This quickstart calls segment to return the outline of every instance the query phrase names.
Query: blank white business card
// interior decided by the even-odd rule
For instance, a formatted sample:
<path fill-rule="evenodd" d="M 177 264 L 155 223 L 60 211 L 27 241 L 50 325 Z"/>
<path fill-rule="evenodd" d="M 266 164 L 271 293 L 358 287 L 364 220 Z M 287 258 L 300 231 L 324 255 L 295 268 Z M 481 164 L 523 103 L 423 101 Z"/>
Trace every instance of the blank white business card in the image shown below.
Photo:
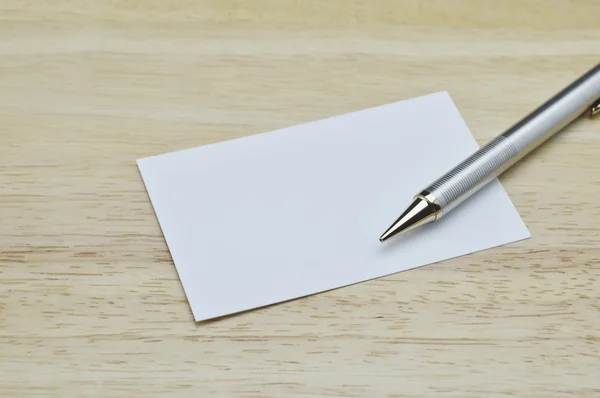
<path fill-rule="evenodd" d="M 437 223 L 381 244 L 377 238 L 400 214 L 418 191 L 479 148 L 448 94 L 441 92 L 270 132 L 137 160 L 139 168 L 196 320 L 204 320 L 333 289 L 528 238 L 530 233 L 497 179 Z"/>

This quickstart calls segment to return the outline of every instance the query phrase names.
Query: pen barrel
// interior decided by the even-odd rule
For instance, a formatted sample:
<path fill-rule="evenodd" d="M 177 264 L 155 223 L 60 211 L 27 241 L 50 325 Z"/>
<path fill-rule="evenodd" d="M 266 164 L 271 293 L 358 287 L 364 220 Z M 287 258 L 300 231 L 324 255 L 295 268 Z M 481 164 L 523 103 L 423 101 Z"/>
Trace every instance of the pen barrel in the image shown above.
<path fill-rule="evenodd" d="M 425 190 L 436 198 L 441 208 L 441 212 L 438 217 L 443 216 L 463 201 L 476 192 L 490 181 L 499 175 L 500 172 L 509 166 L 519 153 L 510 140 L 503 136 L 499 136 L 487 145 L 476 152 L 429 186 Z"/>
<path fill-rule="evenodd" d="M 600 97 L 600 63 L 524 118 L 435 181 L 422 192 L 420 196 L 433 197 L 437 201 L 436 205 L 440 208 L 437 218 L 441 217 L 478 191 L 523 157 L 577 118 L 593 106 Z"/>

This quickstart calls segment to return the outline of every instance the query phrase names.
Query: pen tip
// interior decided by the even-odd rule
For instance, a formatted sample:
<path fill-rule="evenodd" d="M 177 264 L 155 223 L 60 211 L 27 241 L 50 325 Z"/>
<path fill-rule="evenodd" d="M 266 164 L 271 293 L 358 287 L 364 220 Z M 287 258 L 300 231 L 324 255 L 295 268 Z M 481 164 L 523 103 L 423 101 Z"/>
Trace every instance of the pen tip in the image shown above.
<path fill-rule="evenodd" d="M 396 235 L 413 229 L 421 225 L 432 222 L 436 219 L 436 213 L 434 208 L 427 200 L 420 198 L 416 198 L 410 206 L 405 211 L 379 238 L 380 242 L 383 242 Z"/>

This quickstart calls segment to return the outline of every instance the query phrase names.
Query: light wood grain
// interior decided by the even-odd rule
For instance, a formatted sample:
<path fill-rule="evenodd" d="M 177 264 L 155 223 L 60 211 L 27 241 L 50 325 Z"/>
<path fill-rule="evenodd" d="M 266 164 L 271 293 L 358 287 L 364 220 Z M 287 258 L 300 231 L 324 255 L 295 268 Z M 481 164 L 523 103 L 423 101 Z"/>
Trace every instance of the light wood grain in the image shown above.
<path fill-rule="evenodd" d="M 585 120 L 549 142 L 500 179 L 532 232 L 532 239 L 350 287 L 206 323 L 195 324 L 135 163 L 137 158 L 248 135 L 442 90 L 449 91 L 480 144 L 485 142 L 600 60 L 600 2 L 595 0 L 417 1 L 168 0 L 44 1 L 0 0 L 0 396 L 5 397 L 300 397 L 313 396 L 376 397 L 599 397 L 600 389 L 600 121 Z"/>

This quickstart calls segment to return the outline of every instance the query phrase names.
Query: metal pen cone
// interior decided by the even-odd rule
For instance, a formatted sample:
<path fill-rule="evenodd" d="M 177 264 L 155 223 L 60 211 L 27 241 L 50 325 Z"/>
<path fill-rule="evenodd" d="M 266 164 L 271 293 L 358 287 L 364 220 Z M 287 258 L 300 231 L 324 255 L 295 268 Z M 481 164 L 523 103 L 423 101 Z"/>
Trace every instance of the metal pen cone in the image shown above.
<path fill-rule="evenodd" d="M 384 232 L 379 239 L 382 242 L 392 237 L 401 233 L 406 232 L 422 225 L 435 221 L 436 215 L 436 210 L 428 201 L 420 197 L 417 197 L 398 219 Z"/>

